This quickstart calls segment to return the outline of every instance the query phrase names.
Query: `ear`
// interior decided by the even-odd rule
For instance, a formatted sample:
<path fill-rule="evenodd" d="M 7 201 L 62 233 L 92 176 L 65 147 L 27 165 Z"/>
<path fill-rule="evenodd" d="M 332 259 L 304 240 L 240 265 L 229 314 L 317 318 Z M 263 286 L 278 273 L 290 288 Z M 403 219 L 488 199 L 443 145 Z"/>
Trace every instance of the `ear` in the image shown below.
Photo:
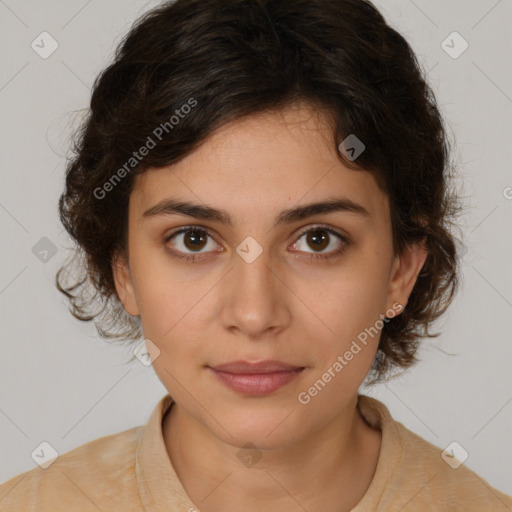
<path fill-rule="evenodd" d="M 112 270 L 117 294 L 128 314 L 135 316 L 140 314 L 135 295 L 130 269 L 125 257 L 120 255 L 115 255 L 112 261 Z"/>
<path fill-rule="evenodd" d="M 396 256 L 392 266 L 391 277 L 388 297 L 389 309 L 393 303 L 399 303 L 402 307 L 397 314 L 402 312 L 405 308 L 418 276 L 426 260 L 428 253 L 424 242 L 407 246 L 400 256 Z"/>

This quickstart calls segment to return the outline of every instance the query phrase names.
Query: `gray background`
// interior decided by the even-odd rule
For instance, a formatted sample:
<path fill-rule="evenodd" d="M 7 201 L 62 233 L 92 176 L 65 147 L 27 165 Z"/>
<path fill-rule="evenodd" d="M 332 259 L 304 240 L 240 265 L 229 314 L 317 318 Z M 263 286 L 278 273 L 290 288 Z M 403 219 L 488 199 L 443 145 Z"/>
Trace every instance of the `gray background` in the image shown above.
<path fill-rule="evenodd" d="M 62 454 L 88 441 L 146 423 L 153 408 L 166 391 L 153 372 L 138 361 L 127 365 L 128 350 L 100 341 L 93 326 L 73 319 L 61 294 L 53 287 L 55 272 L 68 254 L 69 241 L 57 219 L 57 200 L 63 188 L 64 165 L 71 130 L 80 119 L 80 111 L 88 106 L 91 86 L 96 75 L 109 62 L 114 48 L 136 17 L 159 2 L 115 0 L 31 1 L 0 0 L 1 65 L 0 70 L 0 124 L 2 149 L 0 203 L 0 224 L 2 232 L 2 263 L 0 267 L 1 352 L 0 373 L 0 482 L 36 466 L 29 454 L 45 439 Z M 455 440 L 470 453 L 465 464 L 502 491 L 512 495 L 512 390 L 511 381 L 512 255 L 511 216 L 512 211 L 511 136 L 512 89 L 511 84 L 511 1 L 380 0 L 376 3 L 388 21 L 409 40 L 426 70 L 456 144 L 455 156 L 460 163 L 467 209 L 461 220 L 466 244 L 461 291 L 439 328 L 444 332 L 439 338 L 424 342 L 420 355 L 423 361 L 405 376 L 369 392 L 386 403 L 395 419 L 442 449 Z M 44 60 L 30 46 L 43 30 L 49 32 L 59 45 L 53 54 Z M 452 31 L 458 31 L 470 46 L 455 60 L 440 45 Z M 31 249 L 45 236 L 59 249 L 45 264 Z"/>

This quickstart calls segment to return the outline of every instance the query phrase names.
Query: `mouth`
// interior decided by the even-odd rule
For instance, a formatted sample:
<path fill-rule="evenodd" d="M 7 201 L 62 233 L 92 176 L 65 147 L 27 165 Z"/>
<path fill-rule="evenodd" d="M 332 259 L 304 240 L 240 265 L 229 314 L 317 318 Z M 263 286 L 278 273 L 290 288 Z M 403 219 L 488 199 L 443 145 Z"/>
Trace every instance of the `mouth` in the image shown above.
<path fill-rule="evenodd" d="M 271 360 L 254 363 L 247 361 L 236 361 L 214 366 L 215 367 L 208 366 L 208 369 L 216 376 L 219 381 L 232 390 L 245 395 L 254 396 L 261 396 L 269 394 L 276 391 L 290 382 L 303 372 L 305 367 L 294 366 L 280 361 Z"/>

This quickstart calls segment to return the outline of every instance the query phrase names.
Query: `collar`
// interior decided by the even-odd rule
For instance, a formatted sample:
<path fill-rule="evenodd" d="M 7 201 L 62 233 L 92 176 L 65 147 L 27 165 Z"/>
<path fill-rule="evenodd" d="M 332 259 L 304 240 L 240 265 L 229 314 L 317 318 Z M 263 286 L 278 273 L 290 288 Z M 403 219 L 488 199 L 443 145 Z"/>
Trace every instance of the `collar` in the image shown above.
<path fill-rule="evenodd" d="M 186 511 L 196 509 L 182 485 L 168 456 L 163 436 L 162 427 L 163 418 L 174 402 L 171 396 L 168 394 L 162 397 L 153 411 L 147 425 L 141 430 L 135 455 L 136 476 L 142 504 L 146 512 L 167 512 L 174 509 Z M 374 509 L 378 503 L 385 489 L 386 482 L 392 479 L 392 475 L 400 465 L 403 454 L 400 435 L 397 424 L 391 416 L 386 406 L 376 399 L 365 395 L 358 395 L 357 407 L 363 417 L 370 426 L 381 431 L 382 435 L 381 447 L 375 474 L 366 493 L 352 512 L 361 512 Z"/>

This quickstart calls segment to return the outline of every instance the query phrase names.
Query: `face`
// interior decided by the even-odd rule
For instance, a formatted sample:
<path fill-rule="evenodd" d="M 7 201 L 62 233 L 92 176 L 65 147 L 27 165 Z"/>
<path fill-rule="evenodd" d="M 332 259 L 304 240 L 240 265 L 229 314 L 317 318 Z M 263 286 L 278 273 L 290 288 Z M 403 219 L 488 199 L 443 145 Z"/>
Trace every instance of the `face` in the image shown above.
<path fill-rule="evenodd" d="M 118 294 L 129 314 L 140 316 L 145 337 L 160 350 L 152 365 L 160 379 L 180 408 L 217 438 L 233 446 L 244 446 L 248 441 L 261 448 L 278 448 L 308 437 L 355 404 L 356 394 L 375 357 L 384 316 L 391 317 L 405 304 L 426 256 L 423 250 L 411 247 L 399 258 L 393 256 L 389 201 L 370 172 L 345 168 L 331 146 L 331 130 L 325 118 L 304 106 L 244 118 L 220 128 L 197 150 L 177 164 L 164 168 L 152 169 L 136 177 L 129 205 L 128 261 L 118 257 L 113 266 Z M 289 378 L 259 377 L 234 378 L 243 389 L 231 387 L 213 367 L 239 360 L 253 362 L 276 360 L 300 369 Z M 222 211 L 231 223 L 218 214 L 175 208 L 176 203 L 187 203 Z M 300 210 L 304 205 L 339 201 L 339 207 L 328 211 Z"/>

